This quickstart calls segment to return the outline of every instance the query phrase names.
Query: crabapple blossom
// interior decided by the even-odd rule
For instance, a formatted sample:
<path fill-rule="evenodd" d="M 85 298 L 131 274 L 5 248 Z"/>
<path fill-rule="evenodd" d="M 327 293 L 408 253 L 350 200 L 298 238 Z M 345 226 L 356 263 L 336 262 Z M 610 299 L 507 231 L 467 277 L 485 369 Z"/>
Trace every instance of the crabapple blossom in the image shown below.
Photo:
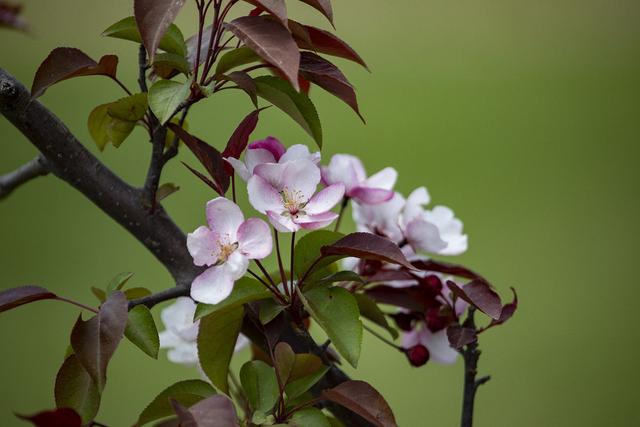
<path fill-rule="evenodd" d="M 323 184 L 330 185 L 340 183 L 344 184 L 345 188 L 345 195 L 359 203 L 366 204 L 376 204 L 388 201 L 394 196 L 393 188 L 397 179 L 397 172 L 394 168 L 388 167 L 367 178 L 364 166 L 358 157 L 346 154 L 336 154 L 332 158 L 328 166 L 323 166 L 321 169 Z"/>
<path fill-rule="evenodd" d="M 328 186 L 314 195 L 316 188 L 320 181 L 320 171 L 316 164 L 307 159 L 300 159 L 281 163 L 264 163 L 255 167 L 254 174 L 248 181 L 249 200 L 255 209 L 267 215 L 271 224 L 280 232 L 295 232 L 301 228 L 313 230 L 325 227 L 339 216 L 335 213 L 330 211 L 343 197 L 345 188 L 343 184 L 336 184 Z"/>
<path fill-rule="evenodd" d="M 161 319 L 166 329 L 159 333 L 160 343 L 160 348 L 168 348 L 167 357 L 173 363 L 188 365 L 199 365 L 197 345 L 197 340 L 199 321 L 193 322 L 196 306 L 195 302 L 188 297 L 180 297 L 171 305 L 162 310 L 161 315 Z M 239 335 L 235 347 L 235 352 L 239 351 L 248 345 L 248 339 L 243 335 Z"/>
<path fill-rule="evenodd" d="M 262 220 L 257 218 L 244 219 L 244 215 L 236 204 L 225 198 L 219 197 L 208 202 L 206 208 L 206 214 L 208 226 L 201 226 L 187 236 L 187 246 L 195 265 L 208 267 L 205 271 L 195 278 L 191 286 L 191 296 L 195 301 L 211 304 L 216 304 L 228 297 L 233 288 L 234 282 L 243 276 L 248 268 L 249 260 L 266 258 L 272 251 L 272 240 L 268 224 Z"/>
<path fill-rule="evenodd" d="M 224 159 L 233 167 L 235 171 L 244 181 L 248 181 L 253 174 L 256 166 L 265 163 L 284 163 L 295 160 L 304 159 L 311 161 L 315 164 L 319 163 L 321 157 L 319 152 L 311 153 L 306 145 L 300 144 L 291 145 L 287 150 L 279 140 L 273 137 L 267 137 L 266 139 L 253 142 L 247 146 L 244 161 L 231 157 Z"/>

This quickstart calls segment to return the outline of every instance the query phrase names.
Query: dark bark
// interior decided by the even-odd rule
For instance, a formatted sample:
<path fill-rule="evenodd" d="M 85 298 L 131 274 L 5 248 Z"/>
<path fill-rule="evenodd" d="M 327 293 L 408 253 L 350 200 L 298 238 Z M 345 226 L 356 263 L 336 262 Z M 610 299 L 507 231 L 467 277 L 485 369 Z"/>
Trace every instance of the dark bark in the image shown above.
<path fill-rule="evenodd" d="M 14 190 L 20 186 L 40 176 L 46 176 L 49 172 L 47 161 L 41 156 L 37 156 L 37 157 L 28 162 L 17 169 L 7 174 L 0 177 L 0 200 L 6 197 Z"/>
<path fill-rule="evenodd" d="M 463 400 L 461 422 L 461 427 L 472 427 L 473 423 L 474 403 L 477 390 L 479 386 L 490 380 L 490 375 L 477 379 L 477 370 L 479 357 L 481 353 L 478 347 L 478 342 L 474 341 L 466 346 L 461 352 L 464 360 L 464 370 L 465 368 L 464 383 Z M 464 327 L 475 329 L 475 321 L 474 319 L 475 309 L 471 307 L 467 318 L 464 323 Z"/>

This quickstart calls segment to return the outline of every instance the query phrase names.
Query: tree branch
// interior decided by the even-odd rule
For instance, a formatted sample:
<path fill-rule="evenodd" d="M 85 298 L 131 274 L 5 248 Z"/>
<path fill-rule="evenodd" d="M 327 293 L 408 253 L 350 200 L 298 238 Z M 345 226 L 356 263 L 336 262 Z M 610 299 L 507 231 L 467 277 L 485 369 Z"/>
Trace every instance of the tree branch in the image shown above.
<path fill-rule="evenodd" d="M 472 427 L 473 423 L 474 403 L 477 390 L 479 386 L 490 380 L 490 376 L 486 376 L 476 380 L 478 362 L 481 352 L 478 347 L 478 342 L 474 341 L 466 346 L 461 352 L 464 360 L 464 368 L 465 372 L 461 423 L 461 427 Z M 474 321 L 475 308 L 469 307 L 468 316 L 463 325 L 466 328 L 476 329 L 475 320 Z"/>
<path fill-rule="evenodd" d="M 160 302 L 188 294 L 191 282 L 202 270 L 194 265 L 186 247 L 186 236 L 169 217 L 160 204 L 152 214 L 144 207 L 142 190 L 131 186 L 123 181 L 87 150 L 55 115 L 36 100 L 32 100 L 29 91 L 12 76 L 0 67 L 0 111 L 42 154 L 47 161 L 52 173 L 78 190 L 143 244 L 173 276 L 177 286 L 147 297 L 132 301 L 130 305 L 144 304 L 150 307 Z M 290 324 L 284 324 L 281 336 L 298 352 L 309 351 L 321 355 L 322 349 L 310 338 L 295 332 Z M 322 389 L 334 387 L 350 378 L 339 369 L 333 365 L 330 371 L 313 389 L 317 396 Z M 343 407 L 327 405 L 328 409 L 347 425 L 357 427 L 371 425 Z M 245 325 L 242 332 L 257 343 L 261 338 L 251 327 Z"/>
<path fill-rule="evenodd" d="M 14 190 L 18 187 L 38 177 L 47 175 L 49 171 L 46 160 L 41 156 L 38 156 L 14 171 L 0 177 L 0 200 L 5 198 Z"/>

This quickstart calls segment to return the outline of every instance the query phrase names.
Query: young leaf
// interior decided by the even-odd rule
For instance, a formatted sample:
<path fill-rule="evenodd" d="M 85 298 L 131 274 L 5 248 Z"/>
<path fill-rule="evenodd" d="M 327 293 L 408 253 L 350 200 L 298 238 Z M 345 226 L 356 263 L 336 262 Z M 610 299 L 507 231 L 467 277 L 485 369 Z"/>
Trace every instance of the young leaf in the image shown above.
<path fill-rule="evenodd" d="M 133 277 L 134 273 L 128 272 L 122 272 L 114 276 L 109 283 L 106 288 L 106 295 L 108 296 L 112 293 L 117 290 L 121 290 L 128 281 Z"/>
<path fill-rule="evenodd" d="M 188 410 L 174 399 L 172 403 L 181 423 L 180 425 L 184 427 L 239 427 L 238 418 L 233 403 L 228 397 L 221 395 L 215 395 L 202 400 L 193 405 Z"/>
<path fill-rule="evenodd" d="M 30 416 L 16 414 L 17 417 L 30 422 L 37 427 L 82 427 L 82 418 L 77 412 L 70 408 L 60 408 L 48 411 L 44 411 Z M 2 6 L 0 3 L 0 10 Z"/>
<path fill-rule="evenodd" d="M 205 168 L 213 180 L 203 177 L 205 181 L 209 181 L 216 192 L 223 196 L 226 192 L 230 183 L 229 175 L 225 172 L 225 163 L 220 152 L 205 142 L 190 134 L 174 123 L 170 123 L 167 127 L 172 131 L 182 140 L 198 159 Z"/>
<path fill-rule="evenodd" d="M 314 140 L 319 147 L 322 148 L 322 130 L 319 118 L 315 107 L 309 98 L 304 94 L 298 92 L 286 81 L 277 77 L 269 76 L 261 76 L 254 79 L 257 87 L 258 96 L 264 99 L 280 109 L 287 114 L 303 128 Z"/>
<path fill-rule="evenodd" d="M 244 16 L 236 19 L 225 25 L 226 28 L 263 59 L 280 70 L 295 89 L 297 91 L 299 90 L 298 77 L 300 54 L 297 46 L 291 35 L 283 25 L 261 16 Z"/>
<path fill-rule="evenodd" d="M 300 29 L 294 34 L 296 41 L 301 49 L 311 50 L 315 52 L 343 58 L 357 63 L 368 69 L 367 65 L 361 57 L 345 42 L 332 33 L 326 31 L 312 26 L 302 25 L 304 32 L 302 36 Z"/>
<path fill-rule="evenodd" d="M 355 257 L 363 259 L 382 261 L 399 265 L 411 269 L 415 269 L 407 260 L 402 252 L 397 245 L 389 239 L 370 233 L 357 232 L 348 235 L 331 245 L 323 247 L 321 250 L 322 256 L 328 256 Z"/>
<path fill-rule="evenodd" d="M 138 305 L 129 311 L 128 320 L 125 331 L 125 336 L 135 345 L 152 358 L 157 359 L 159 350 L 159 335 L 154 321 L 150 311 L 145 305 Z"/>
<path fill-rule="evenodd" d="M 26 31 L 28 27 L 26 22 L 20 15 L 22 11 L 22 5 L 16 5 L 2 1 L 0 3 L 0 28 L 4 27 L 16 30 Z"/>
<path fill-rule="evenodd" d="M 135 18 L 133 16 L 122 19 L 105 30 L 101 35 L 104 36 L 132 41 L 140 44 L 142 40 Z M 184 57 L 187 55 L 187 49 L 183 35 L 176 25 L 171 24 L 168 28 L 161 40 L 158 47 L 166 52 L 175 54 Z"/>
<path fill-rule="evenodd" d="M 299 355 L 296 355 L 296 366 L 291 376 L 290 380 L 285 389 L 288 400 L 295 399 L 305 393 L 319 381 L 328 371 L 329 367 L 320 363 L 320 367 L 312 373 L 302 377 L 298 377 L 297 366 L 301 363 Z"/>
<path fill-rule="evenodd" d="M 231 294 L 226 299 L 219 303 L 214 305 L 199 303 L 196 309 L 194 317 L 195 321 L 211 314 L 237 308 L 247 303 L 268 298 L 272 295 L 261 283 L 253 279 L 247 277 L 243 277 L 235 283 Z"/>
<path fill-rule="evenodd" d="M 311 6 L 321 12 L 331 23 L 333 26 L 333 12 L 330 0 L 300 0 L 303 2 Z"/>
<path fill-rule="evenodd" d="M 81 76 L 100 75 L 107 76 L 113 79 L 116 77 L 116 72 L 118 61 L 117 55 L 105 55 L 97 63 L 77 48 L 55 48 L 42 63 L 36 73 L 32 86 L 31 92 L 34 99 L 42 95 L 52 85 L 64 80 Z"/>
<path fill-rule="evenodd" d="M 153 62 L 154 56 L 157 49 L 163 36 L 178 14 L 180 10 L 185 4 L 186 0 L 134 0 L 134 15 L 141 37 L 142 41 L 147 51 L 149 57 L 149 61 Z"/>
<path fill-rule="evenodd" d="M 455 349 L 460 349 L 466 345 L 476 341 L 477 339 L 477 335 L 475 329 L 471 328 L 463 327 L 459 324 L 455 324 L 448 327 L 446 332 L 451 347 Z"/>
<path fill-rule="evenodd" d="M 370 385 L 363 381 L 351 380 L 343 383 L 331 389 L 323 391 L 322 397 L 338 404 L 356 413 L 375 425 L 379 427 L 397 427 L 396 421 L 392 411 L 385 399 Z"/>
<path fill-rule="evenodd" d="M 357 293 L 353 296 L 356 298 L 361 316 L 362 316 L 370 320 L 379 326 L 387 330 L 393 339 L 398 339 L 398 334 L 397 330 L 390 326 L 386 317 L 375 302 L 367 295 L 361 293 Z"/>
<path fill-rule="evenodd" d="M 109 295 L 105 303 L 101 306 L 99 314 L 86 321 L 79 317 L 71 332 L 71 345 L 79 361 L 96 384 L 99 390 L 103 389 L 106 379 L 107 366 L 124 334 L 128 316 L 127 309 L 127 300 L 122 292 L 116 291 Z"/>
<path fill-rule="evenodd" d="M 305 408 L 294 413 L 289 421 L 288 426 L 293 427 L 331 427 L 331 425 L 326 417 L 321 410 L 313 407 Z"/>
<path fill-rule="evenodd" d="M 243 46 L 231 50 L 223 54 L 218 61 L 214 74 L 218 76 L 226 73 L 234 68 L 256 62 L 260 61 L 260 56 L 248 47 Z"/>
<path fill-rule="evenodd" d="M 0 292 L 0 313 L 12 309 L 16 307 L 36 301 L 46 299 L 56 299 L 58 296 L 44 288 L 37 286 L 24 286 L 20 287 L 12 288 Z"/>
<path fill-rule="evenodd" d="M 189 76 L 191 71 L 191 67 L 188 61 L 182 56 L 171 53 L 162 53 L 156 55 L 153 65 L 153 69 L 156 75 L 164 79 L 169 79 L 175 76 L 179 73 Z"/>
<path fill-rule="evenodd" d="M 88 127 L 90 134 L 100 151 L 103 151 L 107 144 L 111 144 L 117 148 L 122 144 L 135 128 L 136 121 L 123 120 L 113 116 L 111 112 L 117 102 L 100 105 L 92 110 L 88 119 Z M 115 114 L 118 114 L 119 108 L 116 107 Z"/>
<path fill-rule="evenodd" d="M 156 202 L 160 202 L 172 194 L 180 190 L 180 187 L 172 183 L 166 183 L 161 185 L 156 193 Z"/>
<path fill-rule="evenodd" d="M 150 402 L 140 415 L 136 424 L 140 426 L 156 420 L 170 416 L 174 413 L 168 399 L 173 399 L 186 406 L 191 406 L 204 399 L 214 395 L 216 393 L 213 387 L 207 382 L 200 380 L 185 380 L 174 384 L 165 389 Z"/>
<path fill-rule="evenodd" d="M 81 416 L 83 423 L 88 423 L 94 418 L 98 411 L 100 404 L 100 397 L 101 391 L 79 361 L 76 355 L 71 354 L 65 361 L 58 372 L 55 382 L 55 400 L 57 408 L 70 408 L 74 410 Z"/>
<path fill-rule="evenodd" d="M 145 297 L 151 295 L 152 293 L 149 289 L 142 287 L 134 287 L 128 289 L 124 291 L 124 294 L 128 301 Z"/>
<path fill-rule="evenodd" d="M 517 294 L 514 288 L 511 288 L 514 296 L 512 302 L 504 305 L 502 308 L 501 313 L 499 319 L 494 319 L 489 326 L 491 327 L 499 325 L 504 323 L 512 317 L 515 313 L 518 307 L 518 299 Z"/>
<path fill-rule="evenodd" d="M 300 72 L 303 77 L 309 81 L 316 84 L 343 101 L 352 108 L 364 123 L 364 119 L 360 113 L 354 88 L 343 73 L 333 64 L 325 59 L 311 52 L 301 52 Z"/>
<path fill-rule="evenodd" d="M 108 113 L 111 117 L 121 120 L 126 121 L 136 122 L 143 119 L 148 108 L 147 93 L 138 93 L 120 99 L 113 103 L 109 104 Z"/>
<path fill-rule="evenodd" d="M 238 159 L 247 146 L 250 136 L 257 126 L 260 110 L 256 110 L 248 114 L 237 127 L 231 136 L 222 155 L 223 159 L 230 157 Z"/>
<path fill-rule="evenodd" d="M 169 80 L 159 80 L 150 87 L 148 97 L 149 107 L 158 118 L 162 124 L 166 123 L 174 114 L 180 105 L 189 98 L 191 82 L 189 81 L 182 83 Z"/>
<path fill-rule="evenodd" d="M 106 299 L 106 294 L 104 290 L 95 287 L 91 287 L 91 290 L 94 295 L 99 301 L 101 303 L 103 303 Z"/>
<path fill-rule="evenodd" d="M 273 408 L 279 397 L 278 383 L 274 369 L 262 361 L 255 360 L 247 362 L 243 365 L 240 371 L 240 380 L 244 391 L 249 401 L 249 403 L 253 411 L 263 414 L 267 413 Z"/>
<path fill-rule="evenodd" d="M 452 281 L 446 281 L 449 288 L 457 297 L 462 299 L 478 309 L 493 319 L 499 320 L 502 312 L 502 304 L 499 296 L 491 287 L 487 282 L 480 280 L 475 280 L 461 287 L 460 287 Z"/>
<path fill-rule="evenodd" d="M 218 390 L 228 394 L 228 374 L 229 366 L 236 342 L 241 328 L 244 315 L 244 308 L 240 305 L 239 307 L 214 313 L 202 318 L 200 322 L 197 342 L 198 354 L 202 369 L 207 376 Z"/>
<path fill-rule="evenodd" d="M 340 354 L 355 368 L 357 365 L 361 349 L 363 329 L 357 303 L 353 295 L 344 288 L 336 287 L 328 289 L 323 287 L 310 290 L 301 297 L 305 307 L 326 333 Z"/>
<path fill-rule="evenodd" d="M 334 261 L 327 258 L 322 259 L 320 262 L 315 262 L 322 257 L 321 248 L 332 244 L 341 239 L 344 235 L 340 233 L 327 230 L 317 230 L 309 233 L 300 238 L 296 244 L 295 249 L 294 269 L 297 276 L 301 277 L 313 266 L 314 270 L 318 270 L 328 265 Z"/>

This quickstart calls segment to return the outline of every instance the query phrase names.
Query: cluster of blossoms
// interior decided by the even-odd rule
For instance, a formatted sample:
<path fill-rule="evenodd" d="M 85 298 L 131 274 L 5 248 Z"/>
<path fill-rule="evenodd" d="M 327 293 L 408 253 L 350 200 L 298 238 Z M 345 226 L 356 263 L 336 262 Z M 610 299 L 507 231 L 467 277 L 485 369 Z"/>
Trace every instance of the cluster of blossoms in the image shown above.
<path fill-rule="evenodd" d="M 393 189 L 397 179 L 397 170 L 388 167 L 368 177 L 360 159 L 344 154 L 334 155 L 327 166 L 320 166 L 320 152 L 311 153 L 305 145 L 294 145 L 286 149 L 277 139 L 270 137 L 248 145 L 243 161 L 232 157 L 226 159 L 236 172 L 247 184 L 249 200 L 254 209 L 264 215 L 277 232 L 294 233 L 301 229 L 314 230 L 328 226 L 340 216 L 331 210 L 341 202 L 343 207 L 352 200 L 353 214 L 358 230 L 383 236 L 398 244 L 408 259 L 418 262 L 427 258 L 421 254 L 459 255 L 467 249 L 467 236 L 462 233 L 462 224 L 449 208 L 442 206 L 426 209 L 431 197 L 423 186 L 412 192 L 407 199 Z M 191 284 L 191 298 L 197 302 L 217 304 L 229 296 L 236 281 L 247 273 L 250 260 L 260 260 L 272 254 L 273 242 L 269 226 L 263 219 L 255 218 L 246 219 L 238 206 L 224 197 L 219 197 L 207 203 L 206 211 L 207 226 L 201 226 L 188 235 L 187 245 L 195 264 L 206 268 Z M 371 297 L 385 303 L 383 289 L 401 289 L 412 294 L 416 301 L 392 316 L 404 334 L 403 345 L 412 364 L 420 365 L 429 360 L 444 363 L 454 362 L 457 352 L 449 346 L 445 329 L 452 319 L 456 321 L 467 305 L 461 300 L 453 300 L 447 284 L 447 278 L 430 274 L 402 271 L 396 266 L 384 263 L 347 259 L 344 264 L 349 269 L 354 270 L 371 283 L 381 283 L 380 276 L 384 285 L 371 288 Z M 162 319 L 168 329 L 161 336 L 163 347 L 173 348 L 168 356 L 175 362 L 197 364 L 196 340 L 197 324 L 193 322 L 194 302 L 188 298 L 182 298 L 163 312 Z"/>

